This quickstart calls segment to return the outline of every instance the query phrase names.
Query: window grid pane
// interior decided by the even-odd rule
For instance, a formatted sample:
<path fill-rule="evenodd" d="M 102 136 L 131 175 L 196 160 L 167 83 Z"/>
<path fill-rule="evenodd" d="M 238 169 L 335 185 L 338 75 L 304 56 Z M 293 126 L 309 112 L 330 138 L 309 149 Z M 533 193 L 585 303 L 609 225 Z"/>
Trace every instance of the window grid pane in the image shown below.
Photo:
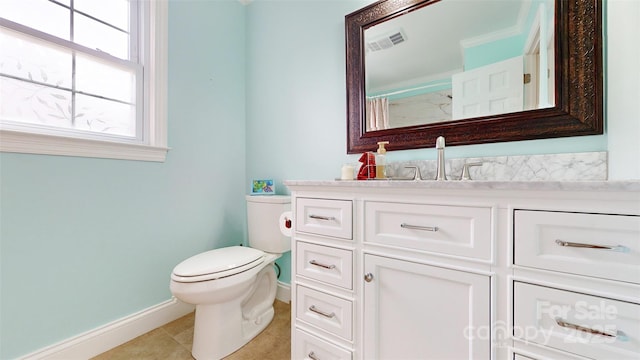
<path fill-rule="evenodd" d="M 94 58 L 81 54 L 77 54 L 75 64 L 75 90 L 85 93 L 129 103 L 135 103 L 136 79 L 135 69 L 117 67 Z"/>
<path fill-rule="evenodd" d="M 71 102 L 72 96 L 71 92 L 50 87 L 9 78 L 4 77 L 0 77 L 0 117 L 4 120 L 26 123 L 47 125 L 62 128 L 72 128 L 72 107 Z"/>
<path fill-rule="evenodd" d="M 19 33 L 0 28 L 0 74 L 50 85 L 50 86 L 59 87 L 70 89 L 72 85 L 72 69 L 71 64 L 72 54 L 70 50 L 37 39 L 29 36 L 24 36 Z"/>
<path fill-rule="evenodd" d="M 97 98 L 80 94 L 76 94 L 76 114 L 74 127 L 81 130 L 133 137 L 136 133 L 134 118 L 135 120 L 135 106 L 105 99 Z"/>
<path fill-rule="evenodd" d="M 129 0 L 109 0 L 109 6 L 103 6 L 104 0 L 99 1 L 93 0 L 74 0 L 74 10 L 94 18 L 129 33 Z"/>
<path fill-rule="evenodd" d="M 121 136 L 142 140 L 142 110 L 136 107 L 137 99 L 142 97 L 142 68 L 135 64 L 127 65 L 123 63 L 112 62 L 98 54 L 91 56 L 64 46 L 62 42 L 56 46 L 49 41 L 59 42 L 54 39 L 38 40 L 39 33 L 19 28 L 12 32 L 0 26 L 0 121 L 15 122 L 62 129 L 69 129 Z M 75 12 L 75 21 L 71 21 L 67 15 L 66 32 L 72 36 L 59 36 L 61 32 L 49 32 L 46 27 L 34 28 L 63 39 L 71 39 L 77 43 L 127 60 L 131 49 L 136 49 L 136 41 L 129 41 L 129 33 L 106 25 L 101 21 L 112 22 L 116 25 L 128 29 L 137 27 L 137 19 L 132 19 L 133 26 L 129 25 L 129 10 L 136 12 L 136 6 L 127 0 L 115 0 L 119 5 L 119 15 L 111 13 L 98 14 L 99 21 Z M 16 7 L 14 13 L 19 14 L 24 11 L 24 4 L 31 4 L 31 12 L 43 13 L 37 9 L 49 4 L 68 13 L 71 9 L 59 4 L 72 4 L 68 1 L 26 0 L 2 0 L 0 10 L 4 10 L 7 6 Z M 103 2 L 75 0 L 80 8 L 90 13 L 98 11 L 96 5 L 112 6 L 111 2 Z M 22 24 L 30 27 L 37 20 L 28 20 Z M 20 17 L 16 15 L 11 20 L 20 23 Z M 17 30 L 26 31 L 30 36 L 21 35 Z M 123 25 L 123 8 L 126 13 L 126 21 Z M 0 11 L 1 18 L 10 12 Z"/>
<path fill-rule="evenodd" d="M 129 59 L 129 37 L 128 33 L 122 31 L 106 25 L 76 12 L 74 16 L 73 33 L 74 42 L 85 46 L 89 48 L 98 50 L 104 52 L 122 59 Z"/>
<path fill-rule="evenodd" d="M 65 40 L 70 40 L 70 10 L 67 8 L 56 3 L 45 0 L 2 0 L 0 3 L 0 17 L 19 23 L 32 28 L 55 36 Z"/>

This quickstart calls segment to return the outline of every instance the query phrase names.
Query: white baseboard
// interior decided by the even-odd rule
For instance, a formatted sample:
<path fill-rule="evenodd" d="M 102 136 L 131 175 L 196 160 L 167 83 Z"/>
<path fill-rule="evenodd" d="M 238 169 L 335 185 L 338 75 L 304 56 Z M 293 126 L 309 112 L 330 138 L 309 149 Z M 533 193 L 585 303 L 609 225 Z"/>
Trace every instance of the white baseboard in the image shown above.
<path fill-rule="evenodd" d="M 290 303 L 291 299 L 291 290 L 290 285 L 282 282 L 278 281 L 278 285 L 277 289 L 276 298 L 277 299 L 286 303 Z"/>
<path fill-rule="evenodd" d="M 194 310 L 194 306 L 180 302 L 176 298 L 164 302 L 92 330 L 19 358 L 23 360 L 39 360 L 43 359 L 52 360 L 56 359 L 63 360 L 87 359 L 98 355 L 113 348 L 185 315 Z"/>
<path fill-rule="evenodd" d="M 79 335 L 44 348 L 24 356 L 18 359 L 25 360 L 64 360 L 87 359 L 98 355 L 185 315 L 194 310 L 193 305 L 183 303 L 173 298 L 164 302 Z M 291 298 L 291 292 L 289 284 L 278 282 L 276 299 L 290 304 Z"/>

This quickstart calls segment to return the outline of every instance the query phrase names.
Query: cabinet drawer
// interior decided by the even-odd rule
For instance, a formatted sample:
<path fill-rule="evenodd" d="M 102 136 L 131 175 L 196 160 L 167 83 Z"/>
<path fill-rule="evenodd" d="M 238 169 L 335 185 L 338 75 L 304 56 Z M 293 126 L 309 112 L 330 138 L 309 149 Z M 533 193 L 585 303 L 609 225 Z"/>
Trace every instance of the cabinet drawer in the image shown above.
<path fill-rule="evenodd" d="M 352 353 L 331 343 L 318 338 L 301 330 L 295 329 L 295 335 L 296 339 L 292 353 L 292 359 L 307 359 L 330 360 L 348 360 L 352 359 Z"/>
<path fill-rule="evenodd" d="M 335 200 L 304 198 L 298 198 L 296 204 L 296 231 L 329 236 L 345 239 L 352 239 L 352 202 L 348 200 Z"/>
<path fill-rule="evenodd" d="M 365 202 L 365 240 L 369 242 L 472 258 L 487 260 L 491 259 L 492 224 L 491 217 L 491 208 L 484 207 L 449 206 L 374 202 Z"/>
<path fill-rule="evenodd" d="M 640 216 L 632 216 L 542 211 L 516 210 L 514 214 L 514 234 L 515 264 L 537 268 L 636 283 L 640 283 Z"/>
<path fill-rule="evenodd" d="M 296 244 L 296 274 L 351 290 L 352 288 L 352 276 L 353 262 L 352 251 L 298 241 Z"/>
<path fill-rule="evenodd" d="M 340 298 L 324 293 L 302 286 L 297 286 L 296 305 L 296 319 L 306 322 L 324 330 L 348 340 L 352 340 L 352 325 L 353 307 L 351 301 Z"/>
<path fill-rule="evenodd" d="M 519 282 L 514 282 L 514 336 L 523 340 L 558 349 L 595 359 L 637 359 L 640 352 L 640 305 L 599 297 Z"/>

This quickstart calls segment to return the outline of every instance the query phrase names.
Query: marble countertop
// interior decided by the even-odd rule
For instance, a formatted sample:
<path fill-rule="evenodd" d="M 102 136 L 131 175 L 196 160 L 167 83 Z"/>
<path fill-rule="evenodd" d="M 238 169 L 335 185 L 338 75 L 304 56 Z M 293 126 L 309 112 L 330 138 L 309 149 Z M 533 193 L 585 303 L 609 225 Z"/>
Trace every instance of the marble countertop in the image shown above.
<path fill-rule="evenodd" d="M 457 190 L 466 189 L 489 190 L 512 190 L 577 191 L 617 191 L 640 192 L 640 180 L 616 181 L 485 181 L 481 180 L 461 181 L 452 180 L 444 181 L 425 180 L 423 181 L 401 180 L 363 180 L 359 181 L 355 180 L 346 181 L 338 180 L 287 180 L 283 182 L 288 187 L 305 186 L 313 186 L 336 187 L 358 188 L 415 189 L 436 189 Z"/>

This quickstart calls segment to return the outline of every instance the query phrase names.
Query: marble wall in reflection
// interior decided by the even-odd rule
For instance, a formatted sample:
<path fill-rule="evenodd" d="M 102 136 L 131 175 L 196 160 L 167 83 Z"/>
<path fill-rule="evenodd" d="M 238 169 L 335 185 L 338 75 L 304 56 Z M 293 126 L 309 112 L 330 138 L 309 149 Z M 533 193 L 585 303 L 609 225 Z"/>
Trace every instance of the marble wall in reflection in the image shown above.
<path fill-rule="evenodd" d="M 449 121 L 452 119 L 452 89 L 438 91 L 402 98 L 389 100 L 389 122 L 391 128 L 403 127 Z"/>

